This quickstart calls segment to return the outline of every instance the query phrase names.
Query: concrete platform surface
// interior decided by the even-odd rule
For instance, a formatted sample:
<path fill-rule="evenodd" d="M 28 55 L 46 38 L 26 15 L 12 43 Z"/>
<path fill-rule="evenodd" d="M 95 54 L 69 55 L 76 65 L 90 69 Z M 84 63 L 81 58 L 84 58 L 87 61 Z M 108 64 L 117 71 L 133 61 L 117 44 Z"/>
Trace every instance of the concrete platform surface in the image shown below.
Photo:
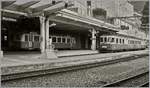
<path fill-rule="evenodd" d="M 2 59 L 1 68 L 2 74 L 10 74 L 18 72 L 24 72 L 29 71 L 44 70 L 49 69 L 62 67 L 67 66 L 78 65 L 88 63 L 95 62 L 99 62 L 103 61 L 112 60 L 118 58 L 122 58 L 124 57 L 137 55 L 144 54 L 148 54 L 148 50 L 142 50 L 138 51 L 130 51 L 126 52 L 110 53 L 103 53 L 92 55 L 79 56 L 69 57 L 63 57 L 55 59 L 34 58 L 38 56 L 37 54 L 29 54 L 21 55 L 16 57 L 15 55 L 11 55 L 7 56 Z"/>
<path fill-rule="evenodd" d="M 16 66 L 21 65 L 36 64 L 47 63 L 51 63 L 62 62 L 60 63 L 67 62 L 71 62 L 69 61 L 74 62 L 86 60 L 99 59 L 101 59 L 111 57 L 116 56 L 114 57 L 120 56 L 118 57 L 131 55 L 135 54 L 139 54 L 148 53 L 148 50 L 141 50 L 139 51 L 131 51 L 125 52 L 109 53 L 103 53 L 90 55 L 78 56 L 64 57 L 51 59 L 39 58 L 40 57 L 40 53 L 30 52 L 32 53 L 25 53 L 11 54 L 13 53 L 6 55 L 4 55 L 4 56 L 1 61 L 2 61 L 1 66 L 2 67 Z"/>
<path fill-rule="evenodd" d="M 56 55 L 59 57 L 71 56 L 84 55 L 93 54 L 97 54 L 98 52 L 99 51 L 87 50 L 62 50 L 57 52 L 56 51 Z"/>

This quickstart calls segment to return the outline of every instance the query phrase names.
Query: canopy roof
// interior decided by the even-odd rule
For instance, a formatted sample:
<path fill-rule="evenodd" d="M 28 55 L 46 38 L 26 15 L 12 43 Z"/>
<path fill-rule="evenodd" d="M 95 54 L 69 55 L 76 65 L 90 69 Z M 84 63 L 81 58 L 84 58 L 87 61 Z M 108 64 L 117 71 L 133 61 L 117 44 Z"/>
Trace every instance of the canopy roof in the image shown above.
<path fill-rule="evenodd" d="M 58 12 L 55 16 L 57 20 L 57 18 L 58 16 L 62 18 L 66 18 L 71 20 L 80 22 L 81 23 L 87 24 L 89 26 L 95 27 L 101 29 L 101 28 L 105 28 L 105 30 L 108 29 L 111 31 L 117 31 L 118 28 L 115 26 L 111 24 L 107 23 L 103 21 L 97 20 L 93 18 L 89 17 L 84 17 L 77 14 L 70 13 L 69 10 L 63 10 L 63 11 L 61 10 L 67 7 L 65 7 L 66 3 L 68 4 L 68 7 L 73 6 L 73 2 L 66 2 L 64 2 L 68 0 L 55 0 L 57 1 L 51 0 L 2 0 L 2 10 L 1 8 L 2 14 L 3 16 L 8 17 L 17 18 L 23 15 L 28 17 L 32 16 L 30 17 L 42 16 L 40 15 L 44 16 L 48 16 L 52 15 L 52 13 Z"/>
<path fill-rule="evenodd" d="M 32 16 L 36 16 L 40 15 L 44 13 L 44 15 L 48 15 L 52 13 L 53 12 L 55 12 L 64 8 L 65 8 L 65 4 L 68 3 L 64 1 L 60 1 L 46 0 L 15 0 L 17 1 L 11 0 L 2 0 L 2 12 L 7 13 L 12 13 L 18 15 Z M 72 6 L 73 4 L 69 2 L 68 4 L 70 4 L 67 6 Z"/>

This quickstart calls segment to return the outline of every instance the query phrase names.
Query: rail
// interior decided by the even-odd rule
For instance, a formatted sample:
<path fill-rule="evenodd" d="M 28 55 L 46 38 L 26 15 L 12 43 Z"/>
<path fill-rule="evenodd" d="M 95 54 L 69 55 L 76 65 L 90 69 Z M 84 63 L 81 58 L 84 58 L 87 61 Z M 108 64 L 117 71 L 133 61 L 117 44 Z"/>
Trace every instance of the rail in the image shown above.
<path fill-rule="evenodd" d="M 149 73 L 149 71 L 147 71 L 142 73 L 129 77 L 128 77 L 124 79 L 118 80 L 114 82 L 103 85 L 103 87 L 123 87 L 124 85 L 130 85 L 131 88 L 132 86 L 136 87 L 134 86 L 141 87 L 145 86 L 150 82 L 148 81 L 144 82 L 146 81 L 144 80 L 145 81 L 139 84 L 134 83 L 134 79 L 136 83 L 137 81 L 138 83 L 137 78 L 139 80 L 143 77 L 147 77 L 147 76 Z M 127 87 L 129 86 L 125 86 Z M 135 84 L 136 84 L 137 85 L 135 85 Z"/>

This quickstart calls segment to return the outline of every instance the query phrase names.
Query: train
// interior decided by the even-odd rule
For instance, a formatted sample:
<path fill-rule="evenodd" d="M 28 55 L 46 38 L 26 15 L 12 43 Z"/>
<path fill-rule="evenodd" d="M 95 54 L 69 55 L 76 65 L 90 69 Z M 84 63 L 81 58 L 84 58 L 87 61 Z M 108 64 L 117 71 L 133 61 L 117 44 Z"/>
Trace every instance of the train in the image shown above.
<path fill-rule="evenodd" d="M 34 32 L 29 32 L 31 33 L 16 34 L 13 38 L 13 43 L 12 47 L 15 49 L 30 50 L 39 50 L 40 48 L 40 44 L 42 40 L 40 35 L 38 33 Z"/>
<path fill-rule="evenodd" d="M 29 32 L 31 33 L 26 33 L 15 35 L 13 43 L 13 48 L 17 49 L 28 50 L 36 50 L 40 49 L 40 44 L 42 40 L 41 36 L 39 36 L 41 35 L 35 32 Z M 52 42 L 53 48 L 58 49 L 76 49 L 76 41 L 75 37 L 74 37 L 67 35 L 50 35 L 50 39 L 52 39 Z"/>
<path fill-rule="evenodd" d="M 100 36 L 100 45 L 98 49 L 100 52 L 104 52 L 109 51 L 113 52 L 116 51 L 121 51 L 134 50 L 138 50 L 145 49 L 147 47 L 146 42 L 144 39 L 137 38 L 132 36 L 128 36 L 119 34 L 114 34 L 110 35 L 110 34 L 108 35 L 104 35 Z"/>
<path fill-rule="evenodd" d="M 133 37 L 131 36 L 127 36 L 119 34 L 114 34 L 116 35 L 104 35 L 100 36 L 99 47 L 97 48 L 100 52 L 105 51 L 120 51 L 135 50 L 139 50 L 144 49 L 148 46 L 146 46 L 146 41 L 142 39 Z M 24 33 L 20 35 L 16 35 L 15 39 L 14 40 L 14 46 L 12 47 L 28 50 L 40 49 L 40 44 L 42 40 L 41 36 L 40 35 L 40 34 L 32 32 L 28 33 Z M 71 36 L 67 35 L 50 35 L 50 38 L 52 43 L 51 43 L 54 47 L 52 48 L 60 50 L 65 49 L 63 50 L 68 49 L 77 49 L 77 41 L 76 37 Z"/>

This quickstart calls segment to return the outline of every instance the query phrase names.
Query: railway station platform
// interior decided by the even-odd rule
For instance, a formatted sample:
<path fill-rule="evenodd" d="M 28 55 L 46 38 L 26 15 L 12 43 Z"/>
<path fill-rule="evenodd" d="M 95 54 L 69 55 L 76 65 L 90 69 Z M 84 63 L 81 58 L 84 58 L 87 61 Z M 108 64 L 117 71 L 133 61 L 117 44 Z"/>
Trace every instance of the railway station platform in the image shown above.
<path fill-rule="evenodd" d="M 58 57 L 63 57 L 70 56 L 74 56 L 87 55 L 94 54 L 98 54 L 98 51 L 88 50 L 60 50 L 62 51 L 57 51 L 56 54 Z"/>
<path fill-rule="evenodd" d="M 139 51 L 130 51 L 126 52 L 110 53 L 103 53 L 90 55 L 74 56 L 63 57 L 52 59 L 46 59 L 38 58 L 39 54 L 38 53 L 30 54 L 15 55 L 13 54 L 5 55 L 3 59 L 1 61 L 1 69 L 2 75 L 7 75 L 19 73 L 26 72 L 42 70 L 52 69 L 64 67 L 71 66 L 73 66 L 85 64 L 97 62 L 109 61 L 121 58 L 130 57 L 128 56 L 144 55 L 148 55 L 149 51 L 150 50 L 141 50 Z"/>

